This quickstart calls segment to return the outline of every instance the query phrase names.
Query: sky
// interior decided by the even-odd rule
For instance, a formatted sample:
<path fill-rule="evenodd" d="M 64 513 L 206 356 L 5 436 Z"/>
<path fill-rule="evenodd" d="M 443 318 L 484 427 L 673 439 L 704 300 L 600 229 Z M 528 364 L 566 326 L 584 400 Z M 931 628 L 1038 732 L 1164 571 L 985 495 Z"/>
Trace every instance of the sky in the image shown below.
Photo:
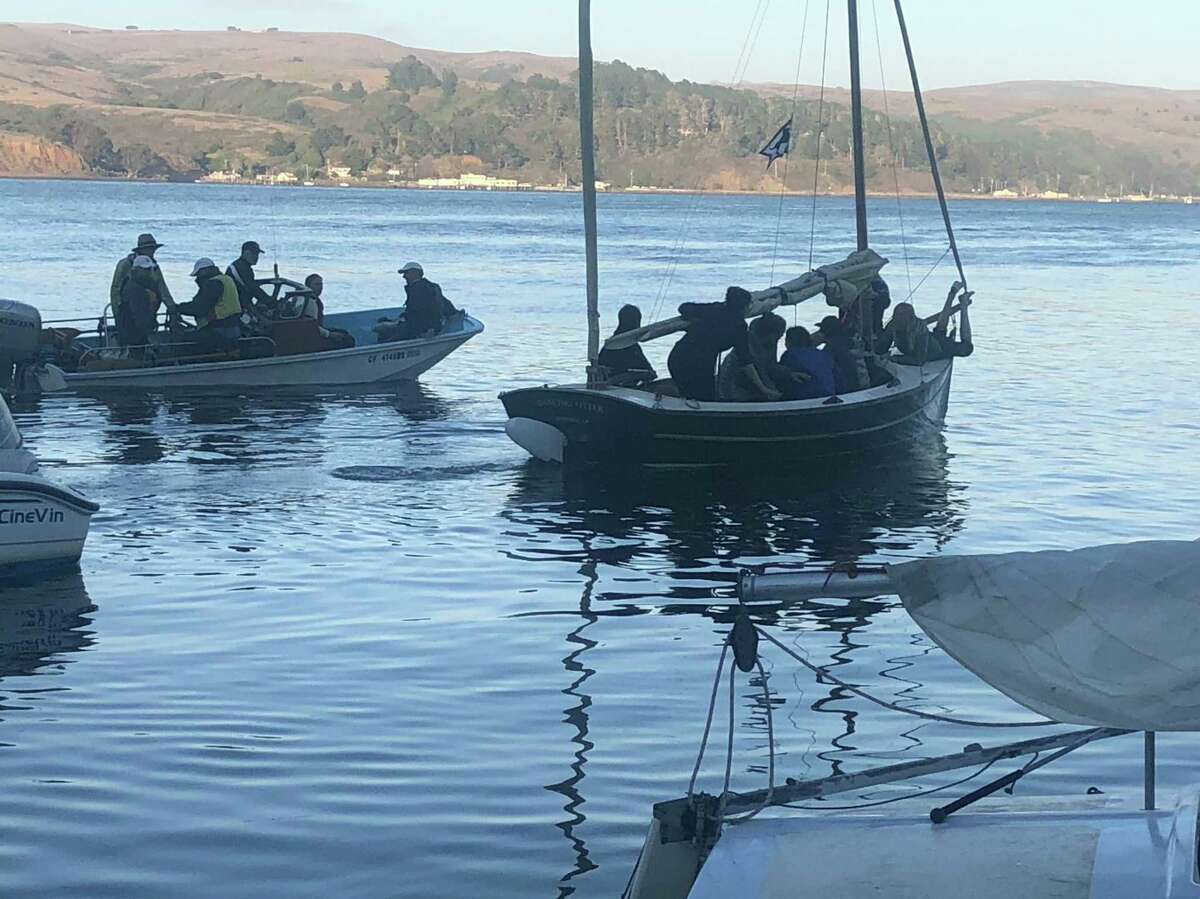
<path fill-rule="evenodd" d="M 906 0 L 905 11 L 924 87 L 932 88 L 1015 80 L 1090 80 L 1181 89 L 1200 89 L 1196 44 L 1200 29 L 1200 0 Z M 209 0 L 137 0 L 41 0 L 33 7 L 15 0 L 0 0 L 0 21 L 66 22 L 99 27 L 205 29 L 278 27 L 283 30 L 360 32 L 415 47 L 464 51 L 500 49 L 569 57 L 576 55 L 576 3 L 572 0 Z M 846 3 L 836 0 L 592 0 L 593 46 L 597 60 L 621 59 L 633 65 L 659 69 L 675 79 L 725 83 L 738 81 L 794 83 L 820 83 L 825 10 L 831 7 L 827 84 L 848 84 L 845 60 Z M 864 82 L 869 88 L 900 83 L 906 73 L 891 0 L 859 0 Z M 753 45 L 748 64 L 739 65 L 743 44 Z M 877 13 L 880 41 L 875 41 Z"/>

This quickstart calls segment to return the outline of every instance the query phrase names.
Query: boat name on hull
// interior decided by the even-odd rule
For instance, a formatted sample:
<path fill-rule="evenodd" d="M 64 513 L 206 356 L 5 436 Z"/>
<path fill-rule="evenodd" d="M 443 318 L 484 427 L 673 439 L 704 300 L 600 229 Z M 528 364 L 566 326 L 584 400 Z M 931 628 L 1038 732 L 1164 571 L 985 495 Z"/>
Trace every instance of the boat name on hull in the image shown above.
<path fill-rule="evenodd" d="M 42 506 L 29 510 L 23 510 L 7 508 L 0 508 L 0 525 L 51 524 L 64 522 L 65 517 L 62 511 L 46 506 Z"/>

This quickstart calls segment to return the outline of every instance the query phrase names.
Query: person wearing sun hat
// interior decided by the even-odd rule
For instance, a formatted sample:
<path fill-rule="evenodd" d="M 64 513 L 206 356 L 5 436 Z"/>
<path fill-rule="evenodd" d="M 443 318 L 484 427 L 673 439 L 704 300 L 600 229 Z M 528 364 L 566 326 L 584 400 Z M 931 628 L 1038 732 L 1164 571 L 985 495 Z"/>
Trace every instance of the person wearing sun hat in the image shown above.
<path fill-rule="evenodd" d="M 150 260 L 153 274 L 154 290 L 159 299 L 170 308 L 174 306 L 175 302 L 166 284 L 159 266 L 154 257 L 155 252 L 164 245 L 157 242 L 152 233 L 143 233 L 138 236 L 135 247 L 117 263 L 110 288 L 110 301 L 112 317 L 115 322 L 120 322 L 121 318 L 120 309 L 122 301 L 122 290 L 131 276 L 135 259 L 146 258 Z M 117 329 L 119 343 L 126 344 L 120 334 L 120 327 L 118 323 Z"/>

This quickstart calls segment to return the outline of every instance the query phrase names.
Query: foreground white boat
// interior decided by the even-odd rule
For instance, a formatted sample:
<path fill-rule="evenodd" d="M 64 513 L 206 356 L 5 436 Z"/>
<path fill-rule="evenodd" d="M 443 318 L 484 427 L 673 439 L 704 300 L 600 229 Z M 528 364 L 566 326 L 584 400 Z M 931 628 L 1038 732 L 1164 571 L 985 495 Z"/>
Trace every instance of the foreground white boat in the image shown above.
<path fill-rule="evenodd" d="M 55 484 L 40 476 L 36 460 L 25 448 L 4 400 L 0 396 L 0 568 L 36 563 L 74 563 L 80 558 L 93 514 L 99 510 L 98 505 L 72 489 Z"/>
<path fill-rule="evenodd" d="M 382 316 L 394 318 L 402 311 L 398 308 L 331 314 L 325 317 L 326 328 L 347 330 L 355 339 L 355 346 L 348 348 L 214 361 L 190 361 L 185 357 L 166 363 L 143 367 L 119 367 L 106 370 L 81 366 L 85 370 L 65 371 L 61 375 L 67 387 L 79 390 L 117 388 L 153 389 L 160 388 L 239 388 L 386 384 L 418 378 L 468 340 L 483 331 L 482 323 L 463 312 L 454 314 L 440 333 L 428 338 L 380 343 L 372 328 Z"/>
<path fill-rule="evenodd" d="M 968 895 L 976 899 L 1129 899 L 1145 897 L 1200 897 L 1197 833 L 1200 788 L 1187 789 L 1168 812 L 1155 808 L 1155 732 L 1200 730 L 1200 655 L 1194 612 L 1200 599 L 1200 542 L 1157 541 L 1081 549 L 938 558 L 888 566 L 863 566 L 769 574 L 745 571 L 738 584 L 739 612 L 721 657 L 734 656 L 728 671 L 764 672 L 758 656 L 759 638 L 843 689 L 902 714 L 964 726 L 993 726 L 878 700 L 811 663 L 749 620 L 752 603 L 898 595 L 914 621 L 946 652 L 1000 691 L 1045 717 L 1020 726 L 1083 724 L 1092 726 L 989 747 L 971 743 L 960 753 L 805 781 L 775 779 L 773 743 L 770 781 L 764 790 L 712 795 L 690 789 L 684 798 L 658 803 L 645 844 L 626 891 L 626 899 L 780 899 L 784 897 L 938 899 Z M 1142 808 L 1094 794 L 978 804 L 1046 764 L 1097 741 L 1134 735 L 1143 730 L 1145 757 Z M 1026 763 L 938 807 L 920 809 L 920 794 L 893 793 L 883 801 L 902 800 L 905 811 L 889 815 L 873 813 L 887 785 L 965 768 L 981 775 L 994 765 L 1025 758 Z M 937 786 L 943 795 L 972 778 Z M 870 796 L 824 803 L 852 793 Z"/>

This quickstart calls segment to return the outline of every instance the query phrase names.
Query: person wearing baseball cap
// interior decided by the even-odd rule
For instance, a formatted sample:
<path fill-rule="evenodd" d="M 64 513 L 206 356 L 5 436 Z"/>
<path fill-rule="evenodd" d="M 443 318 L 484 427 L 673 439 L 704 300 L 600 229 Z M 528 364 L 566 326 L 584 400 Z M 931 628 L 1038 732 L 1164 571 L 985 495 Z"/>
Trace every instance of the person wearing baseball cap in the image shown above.
<path fill-rule="evenodd" d="M 117 341 L 124 346 L 131 345 L 121 335 L 121 316 L 122 289 L 131 277 L 134 259 L 143 258 L 150 260 L 154 275 L 154 289 L 159 299 L 169 307 L 175 306 L 175 302 L 166 284 L 161 271 L 154 257 L 156 250 L 163 246 L 150 232 L 138 235 L 135 247 L 117 263 L 110 288 L 110 305 L 113 318 L 117 325 Z"/>
<path fill-rule="evenodd" d="M 256 302 L 271 302 L 271 297 L 258 286 L 253 268 L 258 262 L 263 251 L 258 242 L 250 240 L 243 243 L 240 256 L 227 267 L 225 274 L 233 279 L 237 287 L 242 310 L 254 316 Z"/>
<path fill-rule="evenodd" d="M 440 331 L 446 317 L 454 311 L 454 307 L 445 297 L 439 285 L 425 278 L 423 268 L 419 263 L 410 261 L 404 264 L 398 271 L 405 280 L 406 306 L 405 316 L 407 336 L 413 338 Z"/>

